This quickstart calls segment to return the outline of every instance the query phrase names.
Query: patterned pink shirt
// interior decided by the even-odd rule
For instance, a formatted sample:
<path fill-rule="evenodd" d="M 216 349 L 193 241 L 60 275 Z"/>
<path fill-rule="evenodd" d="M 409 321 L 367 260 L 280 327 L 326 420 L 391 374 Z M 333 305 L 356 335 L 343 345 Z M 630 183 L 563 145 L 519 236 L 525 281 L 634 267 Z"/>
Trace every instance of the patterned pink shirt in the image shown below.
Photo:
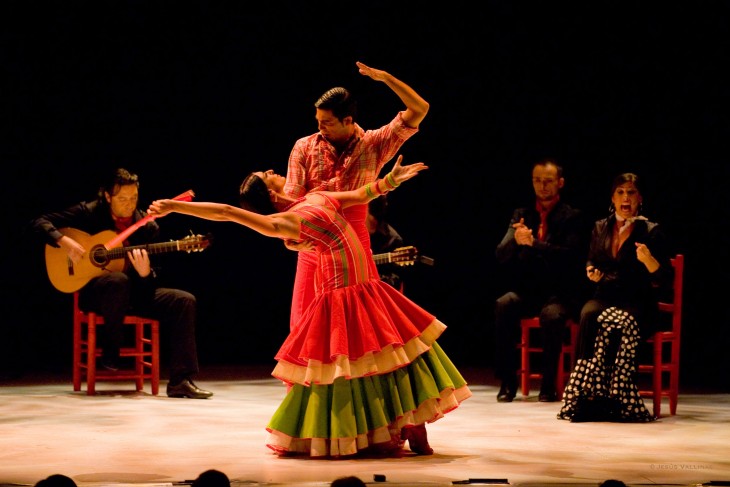
<path fill-rule="evenodd" d="M 298 198 L 312 191 L 341 191 L 355 189 L 375 180 L 384 165 L 394 157 L 404 142 L 417 132 L 419 128 L 412 128 L 404 125 L 400 111 L 389 124 L 374 130 L 364 130 L 356 124 L 354 137 L 338 158 L 334 148 L 319 132 L 297 140 L 290 154 L 284 193 L 293 198 Z"/>

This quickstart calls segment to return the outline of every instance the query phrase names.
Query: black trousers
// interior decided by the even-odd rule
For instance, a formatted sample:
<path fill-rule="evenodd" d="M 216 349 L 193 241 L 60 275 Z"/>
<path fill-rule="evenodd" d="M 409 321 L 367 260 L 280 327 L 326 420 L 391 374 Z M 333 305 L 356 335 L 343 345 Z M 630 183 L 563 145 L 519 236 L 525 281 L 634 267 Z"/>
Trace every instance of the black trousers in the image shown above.
<path fill-rule="evenodd" d="M 567 321 L 570 316 L 570 309 L 568 305 L 557 297 L 552 297 L 543 302 L 537 302 L 524 299 L 515 292 L 507 292 L 495 301 L 496 377 L 513 388 L 517 386 L 516 372 L 519 367 L 520 360 L 517 348 L 521 333 L 520 320 L 526 317 L 538 316 L 541 329 L 543 350 L 541 372 L 543 376 L 541 387 L 541 392 L 551 393 L 556 392 L 555 388 L 560 352 L 563 343 L 564 331 Z"/>
<path fill-rule="evenodd" d="M 135 292 L 133 288 L 134 280 L 122 272 L 113 272 L 93 279 L 80 291 L 79 304 L 82 310 L 95 312 L 103 316 L 105 322 L 100 340 L 105 355 L 112 356 L 117 355 L 123 339 L 123 317 L 128 314 L 136 314 L 160 320 L 162 342 L 169 354 L 168 361 L 169 365 L 170 383 L 175 384 L 185 379 L 192 378 L 199 370 L 195 332 L 196 316 L 196 299 L 191 293 L 179 289 L 167 288 L 157 288 L 148 293 Z"/>

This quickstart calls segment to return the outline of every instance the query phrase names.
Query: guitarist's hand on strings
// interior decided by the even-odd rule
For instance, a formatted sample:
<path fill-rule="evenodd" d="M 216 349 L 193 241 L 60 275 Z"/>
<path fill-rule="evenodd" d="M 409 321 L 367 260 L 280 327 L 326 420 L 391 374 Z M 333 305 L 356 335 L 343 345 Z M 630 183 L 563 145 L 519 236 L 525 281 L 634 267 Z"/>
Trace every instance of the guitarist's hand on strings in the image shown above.
<path fill-rule="evenodd" d="M 143 249 L 134 249 L 127 252 L 127 256 L 130 262 L 141 277 L 144 278 L 150 275 L 151 271 L 151 266 L 149 256 L 147 250 Z"/>
<path fill-rule="evenodd" d="M 82 260 L 83 256 L 86 252 L 85 247 L 75 240 L 65 235 L 57 240 L 57 244 L 66 251 L 68 257 L 74 264 L 78 264 Z"/>

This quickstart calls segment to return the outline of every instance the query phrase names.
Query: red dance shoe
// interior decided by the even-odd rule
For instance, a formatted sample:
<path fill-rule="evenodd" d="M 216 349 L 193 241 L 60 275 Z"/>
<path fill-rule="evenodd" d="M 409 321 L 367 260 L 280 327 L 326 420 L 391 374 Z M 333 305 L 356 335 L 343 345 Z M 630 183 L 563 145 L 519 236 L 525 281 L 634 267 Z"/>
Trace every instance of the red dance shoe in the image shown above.
<path fill-rule="evenodd" d="M 422 423 L 418 425 L 404 428 L 401 433 L 403 440 L 408 440 L 410 450 L 419 455 L 432 455 L 434 452 L 428 442 L 425 424 Z"/>

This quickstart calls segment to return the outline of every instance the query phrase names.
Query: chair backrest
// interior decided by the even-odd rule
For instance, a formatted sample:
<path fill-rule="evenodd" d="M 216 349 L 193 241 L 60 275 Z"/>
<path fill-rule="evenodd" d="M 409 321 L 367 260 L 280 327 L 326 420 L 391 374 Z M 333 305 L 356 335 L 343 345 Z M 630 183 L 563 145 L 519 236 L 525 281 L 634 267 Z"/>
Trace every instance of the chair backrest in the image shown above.
<path fill-rule="evenodd" d="M 683 282 L 684 260 L 683 254 L 677 254 L 671 261 L 674 271 L 673 283 L 672 302 L 659 301 L 659 311 L 671 313 L 671 331 L 676 334 L 678 339 L 681 331 L 681 327 L 683 304 Z"/>

